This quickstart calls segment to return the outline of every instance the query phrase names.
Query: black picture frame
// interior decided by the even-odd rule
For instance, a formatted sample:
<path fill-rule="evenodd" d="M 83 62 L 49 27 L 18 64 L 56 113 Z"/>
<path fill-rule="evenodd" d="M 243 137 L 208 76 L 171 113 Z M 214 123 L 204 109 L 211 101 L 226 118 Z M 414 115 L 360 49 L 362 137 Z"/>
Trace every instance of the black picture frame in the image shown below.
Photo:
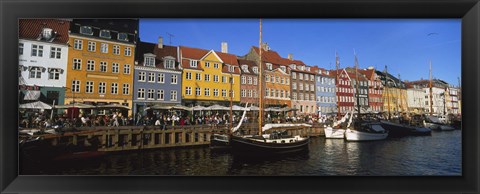
<path fill-rule="evenodd" d="M 480 4 L 478 0 L 342 0 L 293 1 L 267 0 L 255 1 L 251 0 L 235 1 L 203 0 L 199 1 L 185 0 L 173 1 L 169 0 L 157 1 L 149 0 L 135 1 L 87 0 L 83 1 L 41 0 L 37 1 L 25 0 L 13 1 L 1 0 L 0 6 L 1 20 L 0 100 L 0 148 L 1 152 L 0 187 L 2 193 L 101 193 L 109 192 L 116 193 L 154 192 L 165 193 L 239 193 L 243 192 L 266 193 L 354 193 L 358 192 L 371 193 L 379 192 L 386 193 L 426 192 L 433 193 L 479 193 L 478 165 L 479 113 L 478 99 L 480 56 Z M 290 177 L 254 176 L 213 177 L 189 176 L 18 176 L 18 142 L 17 138 L 18 86 L 17 70 L 18 66 L 17 48 L 18 38 L 18 18 L 50 18 L 217 18 L 394 18 L 462 18 L 462 116 L 463 124 L 462 137 L 463 175 L 456 177 L 447 176 L 443 177 L 430 176 L 424 177 L 361 177 L 357 176 L 309 177 L 298 176 Z"/>

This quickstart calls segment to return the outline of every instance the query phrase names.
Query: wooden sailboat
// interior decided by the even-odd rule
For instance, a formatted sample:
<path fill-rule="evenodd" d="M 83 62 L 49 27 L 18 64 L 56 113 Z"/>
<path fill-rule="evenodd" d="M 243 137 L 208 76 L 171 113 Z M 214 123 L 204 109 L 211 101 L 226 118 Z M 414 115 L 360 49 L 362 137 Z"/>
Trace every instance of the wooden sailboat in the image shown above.
<path fill-rule="evenodd" d="M 262 155 L 279 154 L 295 152 L 308 149 L 309 137 L 293 136 L 288 135 L 286 132 L 272 132 L 268 134 L 263 134 L 264 130 L 266 129 L 263 125 L 263 110 L 264 112 L 263 99 L 264 93 L 263 84 L 264 80 L 262 74 L 263 74 L 262 53 L 263 48 L 262 45 L 262 21 L 260 18 L 260 29 L 259 52 L 259 81 L 260 79 L 259 88 L 259 104 L 258 135 L 248 135 L 232 134 L 230 141 L 233 150 L 235 154 L 248 155 Z"/>
<path fill-rule="evenodd" d="M 324 130 L 325 138 L 340 139 L 342 139 L 346 136 L 344 136 L 346 129 L 341 127 L 340 125 L 345 122 L 348 116 L 348 112 L 343 118 L 336 122 L 334 122 L 332 126 L 325 127 Z M 335 84 L 336 82 L 336 87 L 338 87 L 338 72 L 340 61 L 339 63 L 339 58 L 337 53 L 335 53 L 336 55 L 336 79 Z M 341 117 L 340 116 L 340 111 L 339 102 L 337 99 L 337 118 Z"/>
<path fill-rule="evenodd" d="M 366 141 L 381 140 L 385 139 L 388 135 L 388 131 L 383 128 L 379 122 L 364 120 L 361 118 L 359 98 L 359 94 L 358 71 L 358 59 L 355 53 L 355 82 L 356 88 L 355 92 L 357 104 L 357 117 L 355 121 L 354 120 L 354 125 L 353 129 L 347 129 L 345 133 L 345 137 L 347 141 Z"/>

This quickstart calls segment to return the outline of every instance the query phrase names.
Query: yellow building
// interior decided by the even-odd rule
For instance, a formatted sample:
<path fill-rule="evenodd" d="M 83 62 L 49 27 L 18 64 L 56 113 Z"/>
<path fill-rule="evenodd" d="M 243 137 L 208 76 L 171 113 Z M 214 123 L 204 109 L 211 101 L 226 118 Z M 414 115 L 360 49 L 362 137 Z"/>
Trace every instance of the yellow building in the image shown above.
<path fill-rule="evenodd" d="M 183 68 L 182 81 L 182 100 L 184 104 L 188 106 L 193 105 L 200 105 L 207 106 L 215 104 L 229 106 L 231 99 L 229 94 L 232 90 L 232 101 L 237 105 L 240 101 L 240 71 L 237 58 L 236 56 L 231 54 L 188 47 L 180 46 L 181 64 Z M 230 81 L 233 76 L 233 82 Z"/>
<path fill-rule="evenodd" d="M 403 112 L 408 112 L 407 95 L 407 90 L 402 88 L 388 87 L 384 87 L 384 90 L 382 95 L 383 99 L 383 103 L 384 109 L 383 109 L 386 113 L 390 108 L 390 113 Z"/>
<path fill-rule="evenodd" d="M 66 84 L 67 88 L 65 104 L 69 104 L 73 102 L 77 102 L 99 106 L 107 104 L 120 104 L 131 108 L 132 104 L 133 82 L 133 73 L 135 50 L 135 43 L 137 38 L 138 20 L 112 20 L 82 19 L 72 21 L 70 26 L 68 63 Z M 98 114 L 106 114 L 103 110 Z M 127 114 L 125 109 L 123 114 Z M 131 116 L 131 111 L 127 112 Z"/>

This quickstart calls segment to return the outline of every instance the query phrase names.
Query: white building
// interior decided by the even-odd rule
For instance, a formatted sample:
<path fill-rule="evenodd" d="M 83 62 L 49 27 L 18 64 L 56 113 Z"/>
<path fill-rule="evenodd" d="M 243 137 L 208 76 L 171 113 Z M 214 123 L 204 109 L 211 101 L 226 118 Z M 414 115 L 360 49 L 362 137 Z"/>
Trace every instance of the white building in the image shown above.
<path fill-rule="evenodd" d="M 24 95 L 21 100 L 41 100 L 51 105 L 55 100 L 55 104 L 63 104 L 63 101 L 66 88 L 66 82 L 68 50 L 68 33 L 70 22 L 67 20 L 45 19 L 19 19 L 19 43 L 18 47 L 19 57 L 19 78 L 20 90 Z"/>
<path fill-rule="evenodd" d="M 432 87 L 432 97 L 433 103 L 431 107 L 430 104 L 430 88 L 423 88 L 424 94 L 424 109 L 426 113 L 430 113 L 430 108 L 433 108 L 433 114 L 437 114 L 442 115 L 446 113 L 447 113 L 447 106 L 446 95 L 445 97 L 446 92 L 444 88 Z"/>
<path fill-rule="evenodd" d="M 407 91 L 407 102 L 408 110 L 411 112 L 420 113 L 424 111 L 425 110 L 424 106 L 425 102 L 425 94 L 423 90 L 418 88 L 408 88 Z"/>

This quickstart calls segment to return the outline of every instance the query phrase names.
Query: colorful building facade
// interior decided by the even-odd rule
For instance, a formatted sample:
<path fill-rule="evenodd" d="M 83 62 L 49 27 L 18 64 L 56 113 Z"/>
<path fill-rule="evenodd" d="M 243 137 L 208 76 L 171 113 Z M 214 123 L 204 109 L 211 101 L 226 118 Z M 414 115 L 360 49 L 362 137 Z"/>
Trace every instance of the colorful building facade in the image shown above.
<path fill-rule="evenodd" d="M 242 105 L 247 103 L 258 106 L 258 75 L 259 71 L 258 67 L 254 61 L 242 59 L 239 59 L 238 62 L 240 66 L 241 74 L 241 86 L 240 84 L 241 89 L 240 94 L 241 92 L 241 99 L 240 101 Z"/>
<path fill-rule="evenodd" d="M 316 83 L 316 93 L 317 109 L 317 113 L 322 115 L 329 114 L 337 114 L 336 90 L 335 81 L 335 77 L 328 71 L 322 68 L 312 67 L 312 68 L 316 73 L 315 77 Z"/>
<path fill-rule="evenodd" d="M 361 72 L 367 78 L 368 82 L 368 97 L 369 103 L 368 101 L 369 106 L 368 110 L 371 112 L 382 112 L 383 110 L 383 97 L 382 99 L 383 91 L 383 86 L 379 77 L 375 72 L 375 69 L 372 67 L 368 67 L 370 68 L 359 70 L 360 74 Z"/>
<path fill-rule="evenodd" d="M 128 107 L 132 106 L 134 64 L 135 48 L 138 37 L 138 19 L 121 19 L 117 20 L 95 19 L 74 19 L 70 26 L 68 63 L 66 84 L 68 89 L 65 100 L 66 104 L 78 102 L 95 105 L 110 104 L 120 104 Z M 131 115 L 133 111 L 129 110 L 127 114 Z M 105 114 L 103 111 L 98 114 Z"/>
<path fill-rule="evenodd" d="M 142 112 L 146 107 L 150 107 L 155 105 L 162 106 L 172 106 L 177 104 L 181 104 L 182 98 L 182 86 L 182 71 L 179 64 L 177 51 L 178 47 L 166 45 L 163 44 L 163 38 L 160 37 L 158 43 L 138 42 L 137 47 L 134 71 L 133 96 L 133 113 Z"/>
<path fill-rule="evenodd" d="M 231 54 L 195 48 L 181 46 L 179 47 L 180 61 L 183 69 L 182 84 L 182 94 L 183 104 L 187 106 L 193 106 L 197 105 L 208 106 L 216 104 L 229 106 L 231 101 L 235 104 L 240 103 L 240 69 L 237 57 Z"/>

